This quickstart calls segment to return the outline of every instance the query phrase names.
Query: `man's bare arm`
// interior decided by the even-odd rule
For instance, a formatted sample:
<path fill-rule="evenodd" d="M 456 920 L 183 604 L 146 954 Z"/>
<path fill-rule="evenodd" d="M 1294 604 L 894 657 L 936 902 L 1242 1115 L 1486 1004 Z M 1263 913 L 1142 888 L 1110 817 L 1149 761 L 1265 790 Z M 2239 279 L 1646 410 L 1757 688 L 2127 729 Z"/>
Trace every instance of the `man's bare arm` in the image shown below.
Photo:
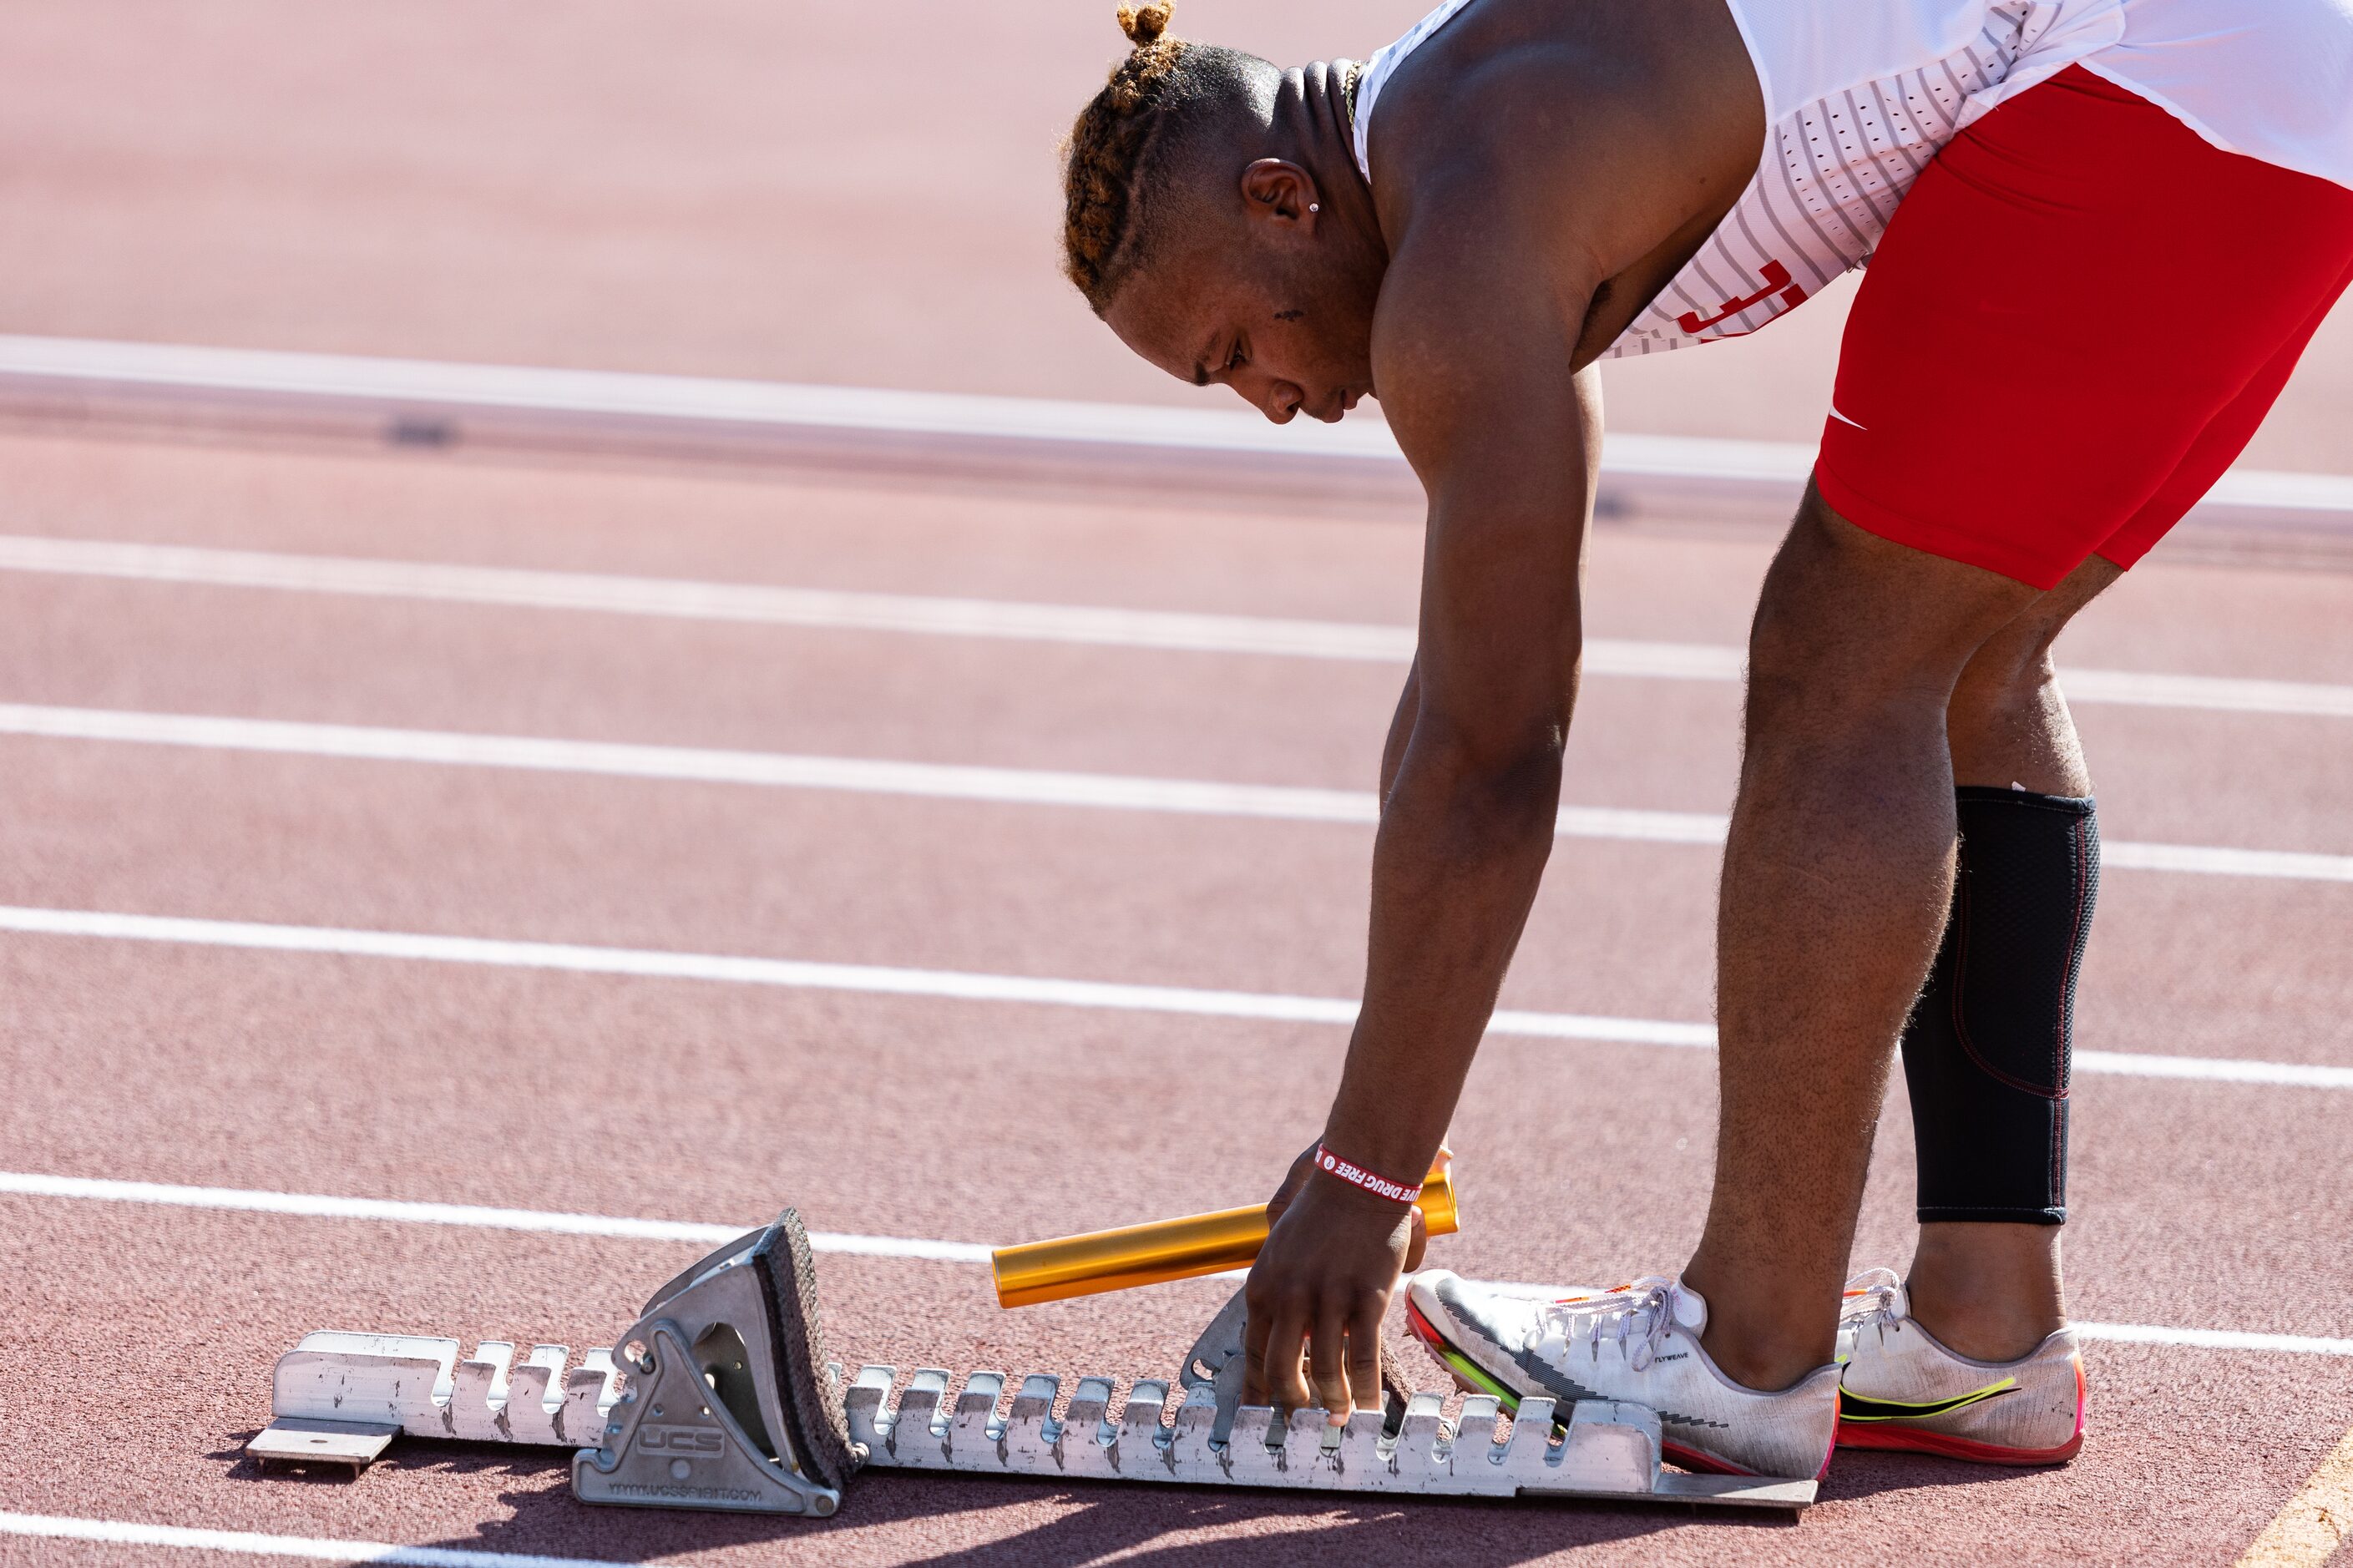
<path fill-rule="evenodd" d="M 1581 642 L 1581 566 L 1600 422 L 1597 384 L 1569 366 L 1585 305 L 1545 275 L 1480 279 L 1444 266 L 1422 287 L 1400 255 L 1384 306 L 1382 369 L 1388 416 L 1431 494 L 1411 719 L 1388 785 L 1376 848 L 1366 1003 L 1326 1132 L 1331 1142 L 1378 1170 L 1420 1171 L 1441 1138 L 1553 845 L 1563 750 L 1576 697 Z"/>
<path fill-rule="evenodd" d="M 1407 1181 L 1423 1170 L 1442 1139 L 1552 846 L 1564 742 L 1575 700 L 1581 636 L 1580 573 L 1600 411 L 1595 377 L 1571 369 L 1594 279 L 1560 276 L 1560 247 L 1536 240 L 1506 241 L 1493 214 L 1427 228 L 1441 237 L 1426 248 L 1399 247 L 1384 287 L 1375 363 L 1389 420 L 1431 496 L 1418 655 L 1385 765 L 1385 805 L 1376 844 L 1366 998 L 1324 1136 L 1336 1152 Z M 1250 1318 L 1254 1385 L 1277 1398 L 1341 1408 L 1377 1383 L 1377 1325 L 1410 1231 L 1395 1207 L 1328 1178 L 1297 1186 L 1251 1276 Z M 1313 1396 L 1296 1371 L 1300 1339 L 1312 1341 Z"/>

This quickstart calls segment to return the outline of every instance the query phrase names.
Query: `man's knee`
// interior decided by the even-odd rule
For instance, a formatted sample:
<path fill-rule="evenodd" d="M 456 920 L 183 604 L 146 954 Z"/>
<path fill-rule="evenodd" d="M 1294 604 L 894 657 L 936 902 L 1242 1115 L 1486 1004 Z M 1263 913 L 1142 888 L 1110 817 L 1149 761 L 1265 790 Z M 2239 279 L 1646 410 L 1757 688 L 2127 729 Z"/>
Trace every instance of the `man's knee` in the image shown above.
<path fill-rule="evenodd" d="M 1954 686 L 1948 704 L 1955 723 L 1996 723 L 2007 717 L 2021 719 L 2042 710 L 2053 699 L 2057 683 L 2050 637 L 2015 637 L 1999 636 L 1981 647 L 1965 666 Z"/>
<path fill-rule="evenodd" d="M 1881 539 L 1843 520 L 1810 490 L 1761 591 L 1748 650 L 1752 716 L 1794 705 L 1825 708 L 1927 704 L 1940 710 L 1963 669 L 1988 637 L 2038 595 L 2025 584 Z"/>
<path fill-rule="evenodd" d="M 1961 670 L 1950 701 L 1956 715 L 1971 712 L 1989 716 L 2037 710 L 2052 701 L 2058 682 L 2052 653 L 2056 641 L 2076 613 L 2121 574 L 2120 569 L 2095 555 L 2054 589 L 2037 597 L 1980 644 Z"/>

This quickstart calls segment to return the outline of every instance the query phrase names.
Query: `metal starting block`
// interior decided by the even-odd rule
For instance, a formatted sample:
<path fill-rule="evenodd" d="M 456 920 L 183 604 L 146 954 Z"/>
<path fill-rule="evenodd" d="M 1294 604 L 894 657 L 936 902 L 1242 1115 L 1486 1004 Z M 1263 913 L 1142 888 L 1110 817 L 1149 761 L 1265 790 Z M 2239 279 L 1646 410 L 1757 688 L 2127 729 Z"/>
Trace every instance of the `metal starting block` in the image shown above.
<path fill-rule="evenodd" d="M 443 1439 L 574 1447 L 573 1490 L 585 1502 L 828 1516 L 860 1467 L 1055 1480 L 1092 1479 L 1418 1496 L 1588 1498 L 1801 1510 L 1815 1500 L 1816 1481 L 1689 1475 L 1661 1468 L 1660 1421 L 1648 1407 L 1600 1401 L 1523 1400 L 1506 1430 L 1495 1398 L 1472 1394 L 1451 1424 L 1441 1419 L 1444 1394 L 1418 1393 L 1331 1428 L 1322 1410 L 1285 1412 L 1240 1404 L 1241 1298 L 1238 1291 L 1187 1356 L 1176 1382 L 1186 1392 L 1166 1422 L 1169 1381 L 1137 1378 L 1114 1414 L 1112 1377 L 1080 1377 L 1059 1420 L 1060 1377 L 923 1369 L 892 1403 L 893 1368 L 864 1366 L 845 1388 L 820 1339 L 813 1262 L 797 1215 L 788 1209 L 772 1225 L 725 1246 L 659 1289 L 614 1353 L 594 1352 L 566 1374 L 564 1347 L 537 1345 L 522 1366 L 511 1366 L 514 1345 L 487 1342 L 462 1363 L 455 1340 L 370 1334 L 314 1332 L 277 1364 L 271 1425 L 248 1446 L 256 1458 L 367 1466 L 400 1433 Z"/>

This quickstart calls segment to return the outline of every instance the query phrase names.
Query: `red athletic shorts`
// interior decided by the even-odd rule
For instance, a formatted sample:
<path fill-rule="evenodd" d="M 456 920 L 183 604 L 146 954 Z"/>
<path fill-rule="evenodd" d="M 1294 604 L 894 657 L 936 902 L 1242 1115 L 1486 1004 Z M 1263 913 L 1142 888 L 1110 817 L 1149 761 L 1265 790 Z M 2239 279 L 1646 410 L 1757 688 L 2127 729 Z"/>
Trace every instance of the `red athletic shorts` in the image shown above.
<path fill-rule="evenodd" d="M 2208 490 L 2250 440 L 2327 310 L 2353 279 L 2353 190 L 2213 147 L 2163 110 L 2076 67 L 1995 109 L 1952 141 L 1920 176 L 1884 233 L 1849 318 L 1814 479 L 1823 499 L 1842 517 L 1886 539 L 2050 589 L 2094 552 L 2131 566 Z"/>

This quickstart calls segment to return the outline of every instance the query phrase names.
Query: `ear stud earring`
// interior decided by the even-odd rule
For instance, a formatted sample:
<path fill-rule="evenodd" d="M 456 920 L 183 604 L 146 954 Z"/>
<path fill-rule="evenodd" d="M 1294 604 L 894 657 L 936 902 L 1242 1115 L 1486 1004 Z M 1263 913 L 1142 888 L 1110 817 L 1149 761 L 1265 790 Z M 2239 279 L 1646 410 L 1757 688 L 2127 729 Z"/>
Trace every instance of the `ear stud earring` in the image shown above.
<path fill-rule="evenodd" d="M 1320 204 L 1311 203 L 1308 209 L 1311 213 L 1320 212 Z"/>

